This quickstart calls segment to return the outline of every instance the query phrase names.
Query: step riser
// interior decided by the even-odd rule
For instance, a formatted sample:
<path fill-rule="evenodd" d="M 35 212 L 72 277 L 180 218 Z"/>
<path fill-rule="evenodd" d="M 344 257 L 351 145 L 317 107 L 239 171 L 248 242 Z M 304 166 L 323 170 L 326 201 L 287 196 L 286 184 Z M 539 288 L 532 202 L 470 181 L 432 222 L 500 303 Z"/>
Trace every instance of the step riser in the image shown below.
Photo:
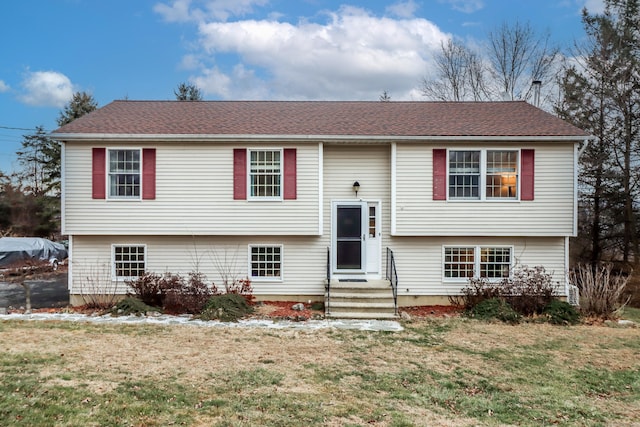
<path fill-rule="evenodd" d="M 393 307 L 394 305 L 393 299 L 387 298 L 389 297 L 371 299 L 373 298 L 363 298 L 341 297 L 335 297 L 331 296 L 331 304 L 340 303 L 344 303 L 351 304 L 355 303 L 356 305 L 361 304 L 375 304 L 377 305 L 382 304 L 386 306 L 390 306 Z"/>
<path fill-rule="evenodd" d="M 330 318 L 355 319 L 397 319 L 397 316 L 393 313 L 372 313 L 350 312 L 333 312 L 326 315 Z"/>

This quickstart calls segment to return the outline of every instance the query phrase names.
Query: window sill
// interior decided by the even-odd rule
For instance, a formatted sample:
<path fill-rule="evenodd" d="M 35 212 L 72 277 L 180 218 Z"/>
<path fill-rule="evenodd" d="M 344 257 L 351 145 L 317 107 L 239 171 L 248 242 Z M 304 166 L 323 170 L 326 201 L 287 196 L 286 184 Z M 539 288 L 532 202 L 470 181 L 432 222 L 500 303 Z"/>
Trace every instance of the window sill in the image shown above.
<path fill-rule="evenodd" d="M 261 277 L 250 277 L 251 282 L 254 283 L 282 283 L 283 279 L 280 277 L 269 278 Z"/>

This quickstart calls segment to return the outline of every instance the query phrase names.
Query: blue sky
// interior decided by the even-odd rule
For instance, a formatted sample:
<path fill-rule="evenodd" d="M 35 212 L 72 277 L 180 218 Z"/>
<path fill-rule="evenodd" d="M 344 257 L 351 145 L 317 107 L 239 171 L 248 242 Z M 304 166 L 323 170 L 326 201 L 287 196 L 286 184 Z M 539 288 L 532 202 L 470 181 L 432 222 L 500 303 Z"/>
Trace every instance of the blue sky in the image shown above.
<path fill-rule="evenodd" d="M 584 36 L 579 13 L 584 6 L 595 12 L 602 11 L 602 0 L 341 0 L 22 0 L 0 2 L 0 171 L 7 173 L 18 168 L 15 156 L 23 136 L 39 125 L 53 131 L 60 111 L 75 91 L 88 91 L 102 107 L 115 99 L 174 100 L 173 91 L 180 82 L 191 82 L 201 88 L 205 100 L 234 99 L 269 99 L 376 100 L 385 89 L 393 100 L 421 100 L 419 86 L 432 64 L 431 59 L 442 41 L 452 37 L 470 43 L 483 43 L 488 31 L 505 22 L 530 22 L 538 31 L 550 31 L 552 40 L 568 52 L 574 41 Z"/>

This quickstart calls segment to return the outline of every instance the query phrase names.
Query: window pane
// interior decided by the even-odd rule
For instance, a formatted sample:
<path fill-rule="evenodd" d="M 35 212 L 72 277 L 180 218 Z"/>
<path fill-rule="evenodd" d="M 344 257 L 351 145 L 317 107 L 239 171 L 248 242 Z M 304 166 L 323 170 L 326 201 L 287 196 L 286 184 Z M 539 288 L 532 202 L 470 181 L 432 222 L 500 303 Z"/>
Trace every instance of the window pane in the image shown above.
<path fill-rule="evenodd" d="M 480 151 L 449 151 L 449 198 L 456 198 L 478 199 L 480 197 L 479 190 L 480 166 Z"/>
<path fill-rule="evenodd" d="M 445 278 L 470 278 L 474 276 L 475 251 L 473 247 L 467 247 L 465 248 L 445 248 L 444 261 L 444 274 Z"/>
<path fill-rule="evenodd" d="M 481 248 L 480 271 L 480 277 L 489 278 L 504 278 L 509 277 L 511 265 L 511 248 Z"/>
<path fill-rule="evenodd" d="M 487 151 L 487 167 L 486 198 L 517 198 L 517 183 L 518 177 L 517 173 L 518 155 L 517 151 Z"/>
<path fill-rule="evenodd" d="M 109 150 L 109 197 L 136 198 L 140 197 L 140 150 Z"/>
<path fill-rule="evenodd" d="M 250 178 L 251 196 L 256 197 L 279 197 L 281 193 L 281 172 L 280 151 L 250 151 Z"/>
<path fill-rule="evenodd" d="M 114 264 L 116 277 L 121 278 L 137 277 L 143 275 L 145 271 L 145 251 L 144 246 L 116 246 L 114 249 Z"/>
<path fill-rule="evenodd" d="M 281 247 L 277 246 L 272 247 L 270 246 L 253 246 L 251 249 L 251 277 L 258 277 L 281 278 Z"/>

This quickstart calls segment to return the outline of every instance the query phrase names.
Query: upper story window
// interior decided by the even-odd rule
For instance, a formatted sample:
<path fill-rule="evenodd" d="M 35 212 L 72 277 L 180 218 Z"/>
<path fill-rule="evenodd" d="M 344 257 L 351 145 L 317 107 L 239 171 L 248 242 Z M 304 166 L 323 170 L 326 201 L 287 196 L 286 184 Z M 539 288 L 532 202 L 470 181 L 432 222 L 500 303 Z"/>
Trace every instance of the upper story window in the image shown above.
<path fill-rule="evenodd" d="M 449 150 L 449 175 L 448 187 L 449 199 L 481 200 L 500 199 L 518 199 L 518 150 Z"/>
<path fill-rule="evenodd" d="M 517 198 L 517 187 L 518 155 L 517 151 L 487 151 L 486 174 L 486 198 Z"/>
<path fill-rule="evenodd" d="M 281 162 L 282 154 L 281 150 L 250 150 L 250 161 L 249 176 L 250 196 L 253 198 L 281 198 L 282 190 L 282 167 Z"/>
<path fill-rule="evenodd" d="M 140 199 L 141 187 L 141 154 L 139 149 L 110 149 L 108 152 L 108 180 L 109 198 L 136 199 Z"/>
<path fill-rule="evenodd" d="M 479 199 L 480 194 L 480 151 L 450 151 L 449 156 L 449 198 Z"/>

